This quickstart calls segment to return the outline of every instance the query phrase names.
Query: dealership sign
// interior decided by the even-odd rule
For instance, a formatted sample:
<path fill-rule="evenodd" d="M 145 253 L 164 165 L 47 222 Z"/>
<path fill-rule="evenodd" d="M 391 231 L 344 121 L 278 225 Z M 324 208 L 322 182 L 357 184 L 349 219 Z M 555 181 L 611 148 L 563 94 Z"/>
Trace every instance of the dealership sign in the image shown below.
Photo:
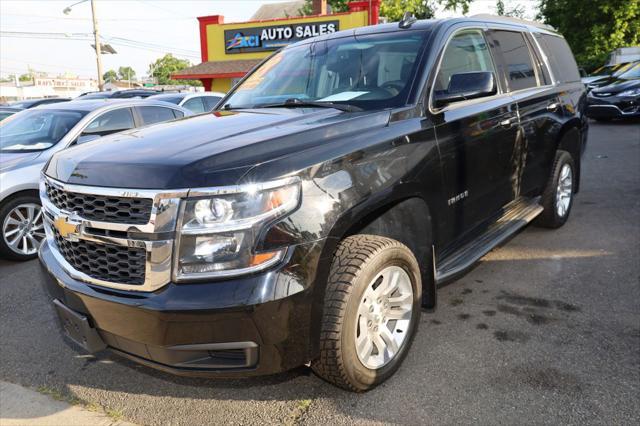
<path fill-rule="evenodd" d="M 289 44 L 308 38 L 326 34 L 333 33 L 339 30 L 339 21 L 336 20 L 332 21 L 319 21 L 308 23 L 272 26 L 254 27 L 224 30 L 225 48 L 225 52 L 230 54 L 237 53 L 244 53 L 270 51 L 276 50 Z"/>

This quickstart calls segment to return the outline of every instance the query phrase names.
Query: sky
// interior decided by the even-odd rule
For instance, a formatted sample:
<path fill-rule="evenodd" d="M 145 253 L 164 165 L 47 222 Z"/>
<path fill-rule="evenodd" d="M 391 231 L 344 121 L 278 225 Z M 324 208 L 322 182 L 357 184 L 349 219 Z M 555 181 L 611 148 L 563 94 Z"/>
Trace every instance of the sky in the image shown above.
<path fill-rule="evenodd" d="M 226 22 L 238 22 L 248 20 L 262 4 L 283 2 L 280 0 L 96 0 L 99 28 L 103 41 L 112 44 L 118 54 L 102 56 L 104 71 L 122 66 L 132 66 L 138 77 L 147 75 L 149 64 L 168 52 L 197 64 L 200 60 L 199 30 L 197 16 L 224 15 Z M 2 32 L 21 32 L 54 33 L 40 38 L 19 38 L 0 33 L 0 76 L 27 73 L 29 68 L 55 75 L 66 73 L 83 77 L 96 77 L 95 55 L 90 41 L 76 39 L 92 36 L 91 6 L 88 1 L 76 4 L 67 16 L 62 11 L 80 0 L 0 0 L 0 28 Z M 474 0 L 469 15 L 480 13 L 494 13 L 496 0 Z M 505 0 L 508 9 L 510 5 L 521 4 L 526 7 L 528 16 L 533 18 L 538 0 Z M 438 10 L 437 17 L 459 16 L 459 12 Z"/>

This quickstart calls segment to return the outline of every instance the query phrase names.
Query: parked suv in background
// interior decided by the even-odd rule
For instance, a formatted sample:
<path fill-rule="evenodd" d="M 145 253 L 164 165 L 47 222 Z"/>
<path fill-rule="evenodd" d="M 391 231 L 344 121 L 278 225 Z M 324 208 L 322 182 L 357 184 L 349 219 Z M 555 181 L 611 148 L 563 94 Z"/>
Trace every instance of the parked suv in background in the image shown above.
<path fill-rule="evenodd" d="M 308 363 L 324 379 L 347 390 L 366 391 L 392 376 L 406 355 L 420 321 L 421 309 L 436 307 L 436 288 L 467 270 L 476 260 L 534 219 L 542 226 L 556 229 L 567 221 L 578 188 L 588 125 L 583 113 L 585 93 L 574 58 L 565 40 L 551 29 L 500 18 L 466 18 L 418 22 L 409 18 L 401 22 L 354 29 L 303 41 L 282 49 L 247 76 L 222 101 L 219 111 L 120 135 L 100 145 L 75 147 L 55 155 L 44 171 L 40 192 L 44 207 L 47 238 L 40 251 L 43 278 L 67 336 L 91 352 L 107 348 L 136 361 L 174 374 L 216 377 L 275 373 Z"/>
<path fill-rule="evenodd" d="M 199 92 L 197 93 L 169 93 L 154 95 L 150 99 L 168 102 L 178 105 L 190 110 L 197 114 L 212 111 L 225 94 L 217 92 Z"/>
<path fill-rule="evenodd" d="M 44 234 L 38 189 L 41 169 L 53 154 L 67 147 L 88 142 L 109 134 L 190 115 L 190 111 L 172 104 L 160 102 L 121 100 L 117 101 L 89 100 L 45 105 L 17 113 L 0 123 L 0 256 L 14 260 L 28 260 L 36 257 L 40 242 L 44 239 Z"/>

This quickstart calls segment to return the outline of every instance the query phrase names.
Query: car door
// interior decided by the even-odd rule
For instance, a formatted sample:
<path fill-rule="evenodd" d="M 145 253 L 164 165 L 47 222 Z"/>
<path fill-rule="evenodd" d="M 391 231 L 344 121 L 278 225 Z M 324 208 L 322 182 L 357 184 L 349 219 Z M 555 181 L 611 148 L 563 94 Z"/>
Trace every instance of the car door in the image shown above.
<path fill-rule="evenodd" d="M 525 33 L 518 31 L 497 29 L 487 32 L 497 61 L 500 76 L 512 97 L 516 101 L 520 122 L 520 133 L 512 155 L 512 175 L 510 179 L 514 196 L 537 194 L 542 190 L 548 178 L 549 162 L 555 151 L 554 139 L 562 116 L 559 100 L 555 88 L 552 84 L 548 71 L 532 45 L 533 40 Z"/>
<path fill-rule="evenodd" d="M 511 173 L 511 155 L 517 134 L 517 114 L 515 102 L 506 94 L 499 83 L 495 95 L 452 103 L 443 108 L 435 108 L 433 98 L 442 91 L 446 91 L 452 75 L 476 72 L 487 72 L 496 73 L 496 67 L 482 29 L 463 29 L 454 33 L 444 50 L 432 86 L 430 105 L 442 164 L 443 178 L 447 196 L 446 204 L 449 211 L 446 216 L 449 241 L 456 239 L 493 215 L 514 198 L 509 180 Z"/>

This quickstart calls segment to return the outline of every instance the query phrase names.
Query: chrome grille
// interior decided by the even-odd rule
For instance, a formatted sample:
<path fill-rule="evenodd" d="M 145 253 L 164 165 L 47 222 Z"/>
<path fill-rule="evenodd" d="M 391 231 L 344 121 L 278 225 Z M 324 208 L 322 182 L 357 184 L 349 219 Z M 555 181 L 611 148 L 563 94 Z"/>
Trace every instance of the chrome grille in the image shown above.
<path fill-rule="evenodd" d="M 140 292 L 155 291 L 171 282 L 174 236 L 181 199 L 187 196 L 189 189 L 155 190 L 128 188 L 112 188 L 70 184 L 52 179 L 43 174 L 40 186 L 40 196 L 42 201 L 48 245 L 54 258 L 73 279 L 103 287 Z"/>
<path fill-rule="evenodd" d="M 120 284 L 137 285 L 145 284 L 145 265 L 146 253 L 145 249 L 107 244 L 100 244 L 86 240 L 71 241 L 63 238 L 53 226 L 51 230 L 58 250 L 67 262 L 76 269 L 93 278 Z"/>
<path fill-rule="evenodd" d="M 69 212 L 74 212 L 86 219 L 106 222 L 130 224 L 145 224 L 149 221 L 154 200 L 142 198 L 134 198 L 112 197 L 89 194 L 69 192 L 57 188 L 47 183 L 45 185 L 48 199 L 58 208 Z"/>

